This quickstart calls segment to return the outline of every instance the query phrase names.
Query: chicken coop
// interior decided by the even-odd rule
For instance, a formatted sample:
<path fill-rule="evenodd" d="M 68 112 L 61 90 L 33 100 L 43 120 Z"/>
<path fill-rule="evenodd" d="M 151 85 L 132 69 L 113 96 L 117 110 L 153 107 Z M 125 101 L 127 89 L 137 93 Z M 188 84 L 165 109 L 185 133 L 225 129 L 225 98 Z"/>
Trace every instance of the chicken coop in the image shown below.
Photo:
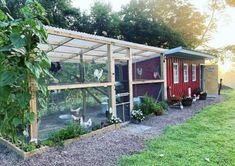
<path fill-rule="evenodd" d="M 53 76 L 48 79 L 49 86 L 48 87 L 49 93 L 46 108 L 39 105 L 40 96 L 34 97 L 31 102 L 31 109 L 38 118 L 31 126 L 31 139 L 37 139 L 42 140 L 47 138 L 52 133 L 67 126 L 71 122 L 80 119 L 92 126 L 101 124 L 106 122 L 110 114 L 120 118 L 124 122 L 130 120 L 130 113 L 134 104 L 140 102 L 140 99 L 146 94 L 153 97 L 157 100 L 161 100 L 164 96 L 164 81 L 163 54 L 166 50 L 161 48 L 153 47 L 114 39 L 93 35 L 53 27 L 45 26 L 48 33 L 48 44 L 40 44 L 39 47 L 47 53 L 51 61 L 51 67 L 50 72 Z"/>

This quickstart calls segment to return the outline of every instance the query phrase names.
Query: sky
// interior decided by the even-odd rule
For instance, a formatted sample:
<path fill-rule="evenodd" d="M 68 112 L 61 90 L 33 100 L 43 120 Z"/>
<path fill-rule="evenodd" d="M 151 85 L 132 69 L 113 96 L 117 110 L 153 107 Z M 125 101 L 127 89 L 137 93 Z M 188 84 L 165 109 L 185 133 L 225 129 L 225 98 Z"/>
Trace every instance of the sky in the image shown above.
<path fill-rule="evenodd" d="M 216 32 L 214 32 L 208 44 L 210 46 L 216 48 L 222 47 L 231 44 L 235 44 L 235 37 L 234 33 L 235 29 L 235 8 L 227 8 L 223 14 L 221 14 L 217 13 L 218 20 L 217 21 L 217 28 Z M 72 0 L 73 4 L 73 6 L 78 7 L 84 11 L 90 12 L 89 11 L 90 7 L 94 2 L 96 0 Z M 207 0 L 189 0 L 192 4 L 202 12 L 207 12 L 208 10 Z M 126 4 L 130 1 L 128 0 L 102 0 L 105 2 L 110 2 L 112 5 L 114 11 L 119 11 L 121 8 L 121 6 Z M 223 17 L 219 16 L 222 15 Z"/>

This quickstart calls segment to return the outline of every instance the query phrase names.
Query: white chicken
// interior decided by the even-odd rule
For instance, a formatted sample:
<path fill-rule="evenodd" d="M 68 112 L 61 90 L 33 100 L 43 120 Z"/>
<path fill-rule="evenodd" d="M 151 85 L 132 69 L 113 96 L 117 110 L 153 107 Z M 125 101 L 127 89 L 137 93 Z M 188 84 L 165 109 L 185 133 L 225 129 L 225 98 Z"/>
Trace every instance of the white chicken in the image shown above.
<path fill-rule="evenodd" d="M 70 110 L 71 112 L 77 114 L 75 115 L 79 115 L 81 108 L 80 107 L 76 109 L 72 109 L 72 107 Z"/>
<path fill-rule="evenodd" d="M 84 122 L 83 117 L 81 117 L 80 120 L 80 125 L 85 128 L 88 128 L 92 126 L 92 120 L 89 118 L 87 122 Z"/>
<path fill-rule="evenodd" d="M 94 77 L 97 78 L 98 82 L 99 81 L 103 74 L 103 69 L 99 70 L 97 69 L 95 69 L 94 73 Z"/>
<path fill-rule="evenodd" d="M 75 121 L 79 121 L 81 117 L 77 117 L 73 115 L 71 115 L 73 120 Z"/>
<path fill-rule="evenodd" d="M 137 68 L 137 73 L 140 77 L 142 75 L 143 71 L 143 69 L 141 68 Z"/>

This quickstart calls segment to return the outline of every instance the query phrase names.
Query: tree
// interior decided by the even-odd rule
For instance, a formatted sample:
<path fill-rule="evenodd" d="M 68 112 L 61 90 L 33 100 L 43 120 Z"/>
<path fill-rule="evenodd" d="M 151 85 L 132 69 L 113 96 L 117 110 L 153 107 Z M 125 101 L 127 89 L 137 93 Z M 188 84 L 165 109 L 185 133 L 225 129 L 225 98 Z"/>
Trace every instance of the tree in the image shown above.
<path fill-rule="evenodd" d="M 119 16 L 117 13 L 112 12 L 112 8 L 110 3 L 104 3 L 100 1 L 96 1 L 91 8 L 91 12 L 90 16 L 91 22 L 91 26 L 93 33 L 97 35 L 113 37 L 116 38 L 119 34 L 120 36 L 119 25 L 120 21 Z"/>
<path fill-rule="evenodd" d="M 194 48 L 208 41 L 208 38 L 203 38 L 205 39 L 201 40 L 201 37 L 205 30 L 206 26 L 206 16 L 202 14 L 191 4 L 184 0 L 149 0 L 148 7 L 150 10 L 149 12 L 153 19 L 155 19 L 164 23 L 168 26 L 173 28 L 175 31 L 180 33 L 186 41 L 188 47 L 193 48 Z"/>
<path fill-rule="evenodd" d="M 172 29 L 168 27 L 163 23 L 157 22 L 155 19 L 153 20 L 146 9 L 146 4 L 144 1 L 140 1 L 132 0 L 129 4 L 122 9 L 121 13 L 121 17 L 123 18 L 120 29 L 124 40 L 130 41 L 138 43 L 167 48 L 170 48 L 180 46 L 186 46 L 186 44 L 180 34 L 176 33 Z"/>

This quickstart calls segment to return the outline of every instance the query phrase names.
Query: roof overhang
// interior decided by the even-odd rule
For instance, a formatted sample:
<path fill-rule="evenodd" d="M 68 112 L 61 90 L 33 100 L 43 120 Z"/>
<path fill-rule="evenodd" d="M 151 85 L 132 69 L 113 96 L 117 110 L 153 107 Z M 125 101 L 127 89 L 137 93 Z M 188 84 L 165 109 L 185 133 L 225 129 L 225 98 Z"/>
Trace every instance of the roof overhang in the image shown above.
<path fill-rule="evenodd" d="M 197 51 L 193 50 L 184 49 L 183 47 L 178 47 L 176 48 L 170 49 L 164 52 L 165 55 L 168 56 L 183 58 L 192 59 L 211 59 L 215 58 L 214 56 L 207 53 Z"/>
<path fill-rule="evenodd" d="M 139 44 L 111 38 L 83 33 L 75 31 L 58 28 L 49 26 L 44 26 L 48 34 L 48 43 L 40 44 L 39 47 L 46 52 L 51 60 L 55 62 L 63 62 L 76 63 L 80 63 L 80 55 L 84 56 L 83 57 L 83 61 L 89 63 L 94 61 L 97 63 L 106 63 L 108 59 L 108 51 L 107 46 L 112 44 L 112 50 L 113 58 L 121 58 L 128 57 L 128 49 L 131 49 L 132 56 L 133 62 L 139 60 L 144 60 L 156 56 L 158 56 L 166 51 L 166 49 L 144 45 L 145 44 Z"/>

